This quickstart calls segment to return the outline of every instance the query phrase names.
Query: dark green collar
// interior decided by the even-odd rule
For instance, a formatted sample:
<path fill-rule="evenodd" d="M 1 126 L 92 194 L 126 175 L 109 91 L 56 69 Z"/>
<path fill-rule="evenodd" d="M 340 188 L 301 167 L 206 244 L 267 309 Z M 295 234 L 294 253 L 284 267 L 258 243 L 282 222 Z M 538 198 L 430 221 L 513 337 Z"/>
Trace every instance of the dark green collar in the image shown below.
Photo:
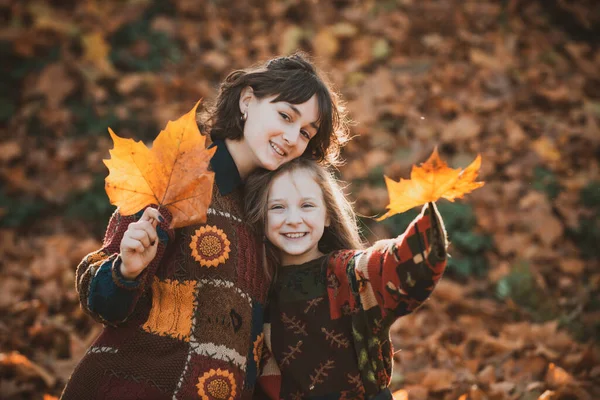
<path fill-rule="evenodd" d="M 236 165 L 223 140 L 215 140 L 209 148 L 216 146 L 217 150 L 210 161 L 211 168 L 215 174 L 215 181 L 221 195 L 224 196 L 232 192 L 239 187 L 243 183 Z"/>

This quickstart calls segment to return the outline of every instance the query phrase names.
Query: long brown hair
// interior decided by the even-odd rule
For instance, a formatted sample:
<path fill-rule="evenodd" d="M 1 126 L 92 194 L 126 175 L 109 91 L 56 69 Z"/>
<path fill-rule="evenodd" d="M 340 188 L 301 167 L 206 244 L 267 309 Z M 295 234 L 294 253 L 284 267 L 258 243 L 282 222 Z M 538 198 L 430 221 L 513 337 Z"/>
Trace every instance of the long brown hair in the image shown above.
<path fill-rule="evenodd" d="M 275 171 L 260 169 L 253 172 L 247 179 L 245 185 L 245 216 L 247 220 L 263 238 L 265 245 L 265 271 L 269 277 L 273 277 L 277 267 L 280 263 L 279 252 L 266 238 L 265 231 L 267 213 L 268 195 L 273 181 L 276 177 L 302 169 L 309 171 L 322 191 L 327 215 L 330 219 L 330 226 L 326 227 L 323 235 L 318 244 L 319 251 L 325 254 L 336 250 L 347 249 L 362 249 L 364 244 L 360 237 L 356 215 L 350 203 L 345 196 L 339 182 L 335 177 L 331 169 L 320 165 L 314 161 L 304 158 L 298 158 L 283 165 Z"/>
<path fill-rule="evenodd" d="M 347 113 L 338 95 L 324 78 L 305 54 L 299 52 L 288 56 L 275 58 L 255 67 L 231 72 L 220 85 L 218 96 L 213 106 L 208 106 L 199 113 L 198 118 L 202 132 L 210 131 L 211 140 L 224 139 L 240 140 L 243 136 L 243 124 L 239 103 L 241 92 L 246 87 L 252 87 L 254 95 L 260 99 L 270 96 L 277 95 L 273 102 L 283 101 L 294 104 L 303 104 L 315 95 L 318 103 L 319 127 L 317 133 L 310 141 L 303 155 L 319 162 L 326 162 L 332 165 L 339 165 L 340 149 L 349 139 Z"/>

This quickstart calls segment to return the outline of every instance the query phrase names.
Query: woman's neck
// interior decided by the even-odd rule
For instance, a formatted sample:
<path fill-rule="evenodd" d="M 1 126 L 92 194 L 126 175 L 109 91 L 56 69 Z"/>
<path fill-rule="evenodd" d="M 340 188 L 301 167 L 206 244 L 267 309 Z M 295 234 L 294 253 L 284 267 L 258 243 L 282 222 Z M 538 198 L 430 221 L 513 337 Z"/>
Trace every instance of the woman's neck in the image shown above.
<path fill-rule="evenodd" d="M 258 167 L 258 163 L 251 158 L 251 152 L 246 143 L 244 137 L 240 140 L 225 139 L 225 144 L 237 168 L 241 178 L 243 180 L 255 169 Z"/>

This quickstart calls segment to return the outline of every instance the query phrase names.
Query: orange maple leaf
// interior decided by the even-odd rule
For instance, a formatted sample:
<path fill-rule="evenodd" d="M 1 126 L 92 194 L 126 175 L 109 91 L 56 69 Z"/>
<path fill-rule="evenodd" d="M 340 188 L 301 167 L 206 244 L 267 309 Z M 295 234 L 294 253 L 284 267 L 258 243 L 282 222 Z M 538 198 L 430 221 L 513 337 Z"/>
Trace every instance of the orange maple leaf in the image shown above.
<path fill-rule="evenodd" d="M 171 227 L 177 228 L 206 221 L 207 209 L 211 202 L 214 173 L 208 170 L 209 162 L 217 148 L 205 149 L 205 137 L 198 129 L 195 117 L 199 101 L 192 110 L 175 121 L 169 121 L 154 141 L 151 150 L 141 142 L 120 138 L 109 127 L 109 131 L 115 146 L 110 152 L 111 158 L 103 161 L 110 171 L 105 181 L 105 188 L 111 203 L 119 207 L 119 212 L 123 215 L 131 215 L 152 204 L 167 208 L 173 216 Z"/>
<path fill-rule="evenodd" d="M 439 155 L 436 147 L 428 160 L 419 167 L 413 165 L 410 179 L 401 179 L 398 183 L 384 175 L 390 199 L 388 206 L 388 212 L 376 220 L 380 221 L 393 215 L 430 202 L 434 202 L 441 198 L 453 201 L 457 198 L 462 198 L 464 194 L 468 193 L 484 185 L 484 182 L 475 182 L 481 165 L 481 158 L 480 154 L 465 170 L 449 168 Z"/>

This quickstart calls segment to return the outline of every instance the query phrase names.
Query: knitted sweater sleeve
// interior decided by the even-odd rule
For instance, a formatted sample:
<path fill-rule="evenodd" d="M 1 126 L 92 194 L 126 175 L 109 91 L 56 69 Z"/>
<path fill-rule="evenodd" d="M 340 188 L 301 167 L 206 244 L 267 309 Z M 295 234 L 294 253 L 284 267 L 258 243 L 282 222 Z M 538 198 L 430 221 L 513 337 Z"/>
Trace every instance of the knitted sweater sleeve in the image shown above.
<path fill-rule="evenodd" d="M 126 321 L 133 312 L 140 297 L 151 282 L 153 277 L 165 251 L 169 238 L 173 238 L 173 230 L 168 228 L 172 217 L 165 209 L 161 209 L 161 214 L 165 217 L 165 221 L 156 226 L 159 240 L 157 255 L 147 268 L 134 280 L 127 280 L 120 273 L 120 267 L 121 259 L 119 255 L 121 240 L 130 223 L 137 221 L 143 215 L 143 210 L 134 215 L 128 216 L 122 216 L 117 209 L 111 217 L 106 231 L 102 247 L 84 257 L 77 267 L 76 274 L 76 288 L 82 309 L 96 320 L 104 324 L 115 326 Z"/>
<path fill-rule="evenodd" d="M 372 247 L 362 251 L 350 250 L 339 251 L 332 254 L 327 266 L 328 295 L 330 302 L 330 315 L 335 319 L 346 313 L 361 309 L 365 311 L 379 308 L 379 316 L 392 322 L 396 318 L 413 311 L 428 298 L 444 272 L 447 262 L 447 240 L 443 222 L 434 203 L 423 206 L 422 211 L 410 224 L 404 233 L 394 239 L 377 241 Z"/>

